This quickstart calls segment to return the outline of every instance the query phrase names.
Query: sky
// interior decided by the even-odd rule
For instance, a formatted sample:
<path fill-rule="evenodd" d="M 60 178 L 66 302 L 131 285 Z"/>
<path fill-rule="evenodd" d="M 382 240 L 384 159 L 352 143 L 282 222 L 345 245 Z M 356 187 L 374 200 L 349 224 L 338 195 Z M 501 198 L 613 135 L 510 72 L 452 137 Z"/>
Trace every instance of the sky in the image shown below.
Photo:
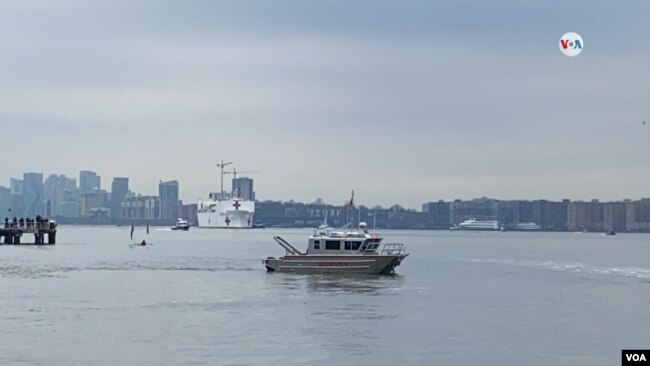
<path fill-rule="evenodd" d="M 27 171 L 64 174 L 78 178 L 79 170 L 93 170 L 102 176 L 102 186 L 109 189 L 112 176 L 129 176 L 131 191 L 156 195 L 159 180 L 179 180 L 181 199 L 190 203 L 218 189 L 217 161 L 234 161 L 238 171 L 253 170 L 257 199 L 344 202 L 355 189 L 355 202 L 368 205 L 400 205 L 415 208 L 428 201 L 492 197 L 500 199 L 614 199 L 650 197 L 650 123 L 650 78 L 650 2 L 645 0 L 620 2 L 602 1 L 523 2 L 519 1 L 268 1 L 6 1 L 0 0 L 0 157 L 0 186 Z M 585 42 L 583 52 L 574 58 L 562 55 L 558 41 L 565 32 L 578 32 Z"/>

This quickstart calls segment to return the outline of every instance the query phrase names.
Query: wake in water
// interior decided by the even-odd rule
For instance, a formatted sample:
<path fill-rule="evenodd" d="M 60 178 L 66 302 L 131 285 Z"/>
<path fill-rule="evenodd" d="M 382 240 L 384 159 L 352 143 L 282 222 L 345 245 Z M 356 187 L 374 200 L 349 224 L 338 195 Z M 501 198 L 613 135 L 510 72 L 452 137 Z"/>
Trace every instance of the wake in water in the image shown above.
<path fill-rule="evenodd" d="M 566 262 L 544 261 L 528 261 L 505 259 L 488 259 L 460 258 L 460 261 L 470 263 L 483 263 L 536 269 L 567 272 L 580 273 L 591 275 L 605 275 L 634 278 L 650 281 L 650 269 L 638 267 L 627 267 L 623 268 L 611 267 L 602 267 L 586 264 L 579 262 Z"/>

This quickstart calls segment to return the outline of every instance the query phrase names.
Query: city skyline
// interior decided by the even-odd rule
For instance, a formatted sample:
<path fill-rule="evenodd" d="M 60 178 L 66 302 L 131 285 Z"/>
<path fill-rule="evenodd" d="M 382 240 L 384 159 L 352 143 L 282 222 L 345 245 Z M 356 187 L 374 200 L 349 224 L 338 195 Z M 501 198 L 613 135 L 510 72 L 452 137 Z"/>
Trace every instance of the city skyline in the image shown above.
<path fill-rule="evenodd" d="M 61 172 L 75 176 L 80 167 L 92 167 L 101 174 L 104 188 L 111 184 L 104 177 L 130 177 L 133 190 L 155 193 L 158 180 L 183 182 L 182 198 L 188 202 L 205 197 L 218 186 L 217 160 L 227 159 L 243 170 L 255 169 L 256 193 L 261 197 L 307 201 L 320 197 L 329 202 L 341 202 L 355 188 L 360 202 L 417 207 L 426 197 L 448 199 L 493 196 L 505 199 L 533 197 L 612 200 L 649 196 L 650 176 L 650 128 L 641 122 L 650 120 L 650 67 L 649 29 L 644 15 L 650 13 L 650 3 L 638 0 L 622 6 L 608 1 L 528 4 L 512 1 L 497 5 L 479 2 L 441 4 L 423 1 L 297 2 L 270 3 L 262 1 L 240 3 L 159 1 L 155 3 L 99 2 L 88 4 L 72 1 L 52 3 L 10 2 L 4 5 L 0 25 L 3 54 L 0 63 L 0 121 L 11 128 L 11 137 L 0 144 L 0 177 L 16 176 L 24 171 Z M 565 57 L 558 49 L 559 38 L 569 30 L 582 34 L 585 49 L 578 57 Z"/>
<path fill-rule="evenodd" d="M 195 200 L 185 198 L 182 194 L 183 181 L 177 180 L 162 181 L 150 181 L 155 188 L 148 191 L 139 191 L 133 188 L 131 178 L 122 176 L 116 177 L 107 177 L 94 170 L 84 169 L 78 172 L 76 177 L 60 173 L 48 173 L 29 171 L 22 173 L 19 178 L 11 177 L 7 179 L 8 185 L 0 183 L 0 188 L 4 188 L 10 191 L 20 190 L 20 195 L 24 194 L 24 184 L 23 177 L 41 177 L 41 185 L 46 188 L 49 179 L 65 179 L 69 182 L 60 183 L 66 190 L 70 188 L 71 183 L 79 193 L 90 193 L 94 191 L 106 192 L 112 199 L 117 184 L 118 194 L 114 197 L 123 197 L 128 193 L 138 196 L 149 197 L 163 197 L 162 187 L 173 184 L 177 195 L 175 199 L 182 201 L 184 205 L 195 204 L 199 199 L 204 201 L 207 197 L 200 197 Z M 423 205 L 428 203 L 442 201 L 446 202 L 461 201 L 470 201 L 484 199 L 500 201 L 530 201 L 543 200 L 560 202 L 566 200 L 574 202 L 591 202 L 595 200 L 601 202 L 621 202 L 627 200 L 639 200 L 650 199 L 650 195 L 646 196 L 633 197 L 627 196 L 610 199 L 599 197 L 574 197 L 564 196 L 560 198 L 538 197 L 528 197 L 506 198 L 485 194 L 472 197 L 455 197 L 451 198 L 439 197 L 423 197 L 414 207 L 398 201 L 387 204 L 359 200 L 358 194 L 354 194 L 354 201 L 356 206 L 374 207 L 379 206 L 386 208 L 396 205 L 411 210 L 421 211 Z M 321 197 L 315 197 L 302 200 L 295 197 L 258 197 L 253 190 L 253 179 L 242 174 L 238 179 L 239 183 L 235 184 L 234 179 L 229 175 L 225 175 L 224 186 L 224 191 L 228 193 L 236 191 L 240 184 L 246 184 L 245 192 L 237 193 L 244 199 L 252 198 L 261 201 L 301 202 L 307 204 L 320 201 L 327 205 L 346 205 L 350 198 L 350 193 L 337 200 L 330 201 Z M 85 190 L 80 182 L 84 176 L 90 176 L 101 184 L 91 190 Z M 207 193 L 219 192 L 218 183 L 212 191 Z M 47 201 L 45 189 L 43 189 L 43 202 Z M 14 186 L 20 184 L 19 189 Z M 111 208 L 116 207 L 111 203 Z"/>

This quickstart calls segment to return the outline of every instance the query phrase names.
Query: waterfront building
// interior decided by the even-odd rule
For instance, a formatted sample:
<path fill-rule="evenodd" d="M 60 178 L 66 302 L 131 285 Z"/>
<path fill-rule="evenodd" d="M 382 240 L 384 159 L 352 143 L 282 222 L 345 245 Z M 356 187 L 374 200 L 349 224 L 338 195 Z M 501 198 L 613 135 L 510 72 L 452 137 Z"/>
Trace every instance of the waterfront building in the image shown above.
<path fill-rule="evenodd" d="M 158 196 L 149 196 L 135 195 L 129 192 L 122 202 L 122 217 L 128 219 L 144 219 L 153 220 L 159 218 L 160 206 L 160 201 Z"/>
<path fill-rule="evenodd" d="M 94 172 L 85 170 L 80 171 L 79 186 L 81 193 L 92 192 L 96 190 L 101 190 L 101 177 Z"/>
<path fill-rule="evenodd" d="M 178 181 L 174 180 L 173 181 L 163 182 L 161 181 L 159 184 L 159 194 L 160 214 L 159 218 L 164 219 L 173 219 L 178 218 L 179 212 L 179 185 Z"/>
<path fill-rule="evenodd" d="M 44 196 L 46 208 L 46 216 L 51 217 L 61 215 L 63 210 L 64 194 L 65 189 L 69 182 L 65 175 L 50 174 L 44 181 Z"/>
<path fill-rule="evenodd" d="M 111 211 L 111 218 L 122 218 L 122 213 L 121 206 L 124 199 L 128 193 L 129 178 L 123 177 L 115 177 L 112 182 L 111 189 L 110 199 Z"/>
<path fill-rule="evenodd" d="M 12 204 L 12 200 L 11 189 L 7 187 L 0 187 L 0 218 L 9 217 L 9 218 L 13 217 L 12 213 L 10 210 Z"/>
<path fill-rule="evenodd" d="M 103 190 L 96 190 L 92 192 L 87 192 L 81 193 L 79 204 L 79 213 L 81 217 L 88 217 L 93 215 L 93 213 L 100 211 L 108 211 L 108 193 Z"/>
<path fill-rule="evenodd" d="M 437 229 L 449 229 L 451 225 L 450 218 L 450 203 L 440 200 L 437 202 L 432 202 L 426 203 L 422 205 L 422 210 L 424 215 L 428 216 L 432 228 Z"/>
<path fill-rule="evenodd" d="M 27 217 L 34 217 L 38 215 L 45 216 L 44 203 L 43 173 L 28 172 L 30 173 L 24 173 L 23 178 L 23 215 Z"/>
<path fill-rule="evenodd" d="M 23 181 L 22 179 L 10 178 L 10 186 L 11 194 L 14 195 L 21 195 L 23 194 L 24 186 Z"/>
<path fill-rule="evenodd" d="M 626 202 L 608 202 L 604 204 L 604 229 L 613 231 L 618 232 L 626 230 Z"/>

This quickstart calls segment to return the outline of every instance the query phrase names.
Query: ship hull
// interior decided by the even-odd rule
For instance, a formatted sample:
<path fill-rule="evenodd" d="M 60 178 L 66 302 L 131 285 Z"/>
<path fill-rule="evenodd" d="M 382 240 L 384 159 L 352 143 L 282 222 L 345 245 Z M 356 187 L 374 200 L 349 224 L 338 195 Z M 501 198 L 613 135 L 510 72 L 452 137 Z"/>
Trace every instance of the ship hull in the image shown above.
<path fill-rule="evenodd" d="M 269 272 L 288 272 L 313 274 L 322 273 L 352 273 L 375 274 L 393 274 L 395 269 L 407 255 L 357 255 L 353 256 L 333 255 L 287 255 L 280 258 L 269 258 L 261 260 Z"/>

